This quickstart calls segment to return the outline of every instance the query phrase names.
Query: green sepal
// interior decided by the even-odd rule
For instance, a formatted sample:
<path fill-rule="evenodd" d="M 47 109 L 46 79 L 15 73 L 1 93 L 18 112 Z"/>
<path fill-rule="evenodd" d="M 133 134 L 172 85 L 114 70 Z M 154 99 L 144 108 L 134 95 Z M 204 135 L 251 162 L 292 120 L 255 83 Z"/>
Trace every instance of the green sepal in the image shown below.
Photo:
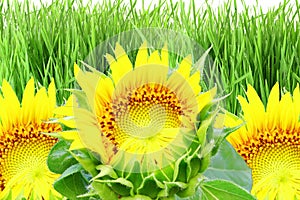
<path fill-rule="evenodd" d="M 147 196 L 141 195 L 136 195 L 132 197 L 123 197 L 119 199 L 121 200 L 151 200 L 153 199 Z"/>
<path fill-rule="evenodd" d="M 187 170 L 186 172 L 187 178 L 186 182 L 190 182 L 188 181 L 195 176 L 196 175 L 197 175 L 200 168 L 201 163 L 193 162 L 193 166 L 191 166 L 191 162 L 193 159 L 200 160 L 198 159 L 197 159 L 199 154 L 199 152 L 201 148 L 200 144 L 199 146 L 198 144 L 198 148 L 192 152 L 191 151 L 191 155 L 187 156 L 184 161 L 187 163 L 187 167 L 186 170 Z"/>
<path fill-rule="evenodd" d="M 187 172 L 186 174 L 187 170 L 187 163 L 185 162 L 180 162 L 178 168 L 178 173 L 176 181 L 185 182 L 186 182 L 187 178 Z"/>
<path fill-rule="evenodd" d="M 67 169 L 71 166 L 79 162 L 73 157 L 69 151 L 69 148 L 71 144 L 71 142 L 64 140 L 60 140 L 54 145 L 50 151 L 47 159 L 47 163 L 49 170 L 55 173 L 60 174 L 61 174 Z"/>
<path fill-rule="evenodd" d="M 182 198 L 191 196 L 196 193 L 197 188 L 202 180 L 204 179 L 204 176 L 201 174 L 199 174 L 197 175 L 190 179 L 190 180 L 186 189 L 182 190 L 177 193 L 177 197 L 178 196 Z"/>
<path fill-rule="evenodd" d="M 99 179 L 95 179 L 94 182 L 97 182 L 109 184 L 112 190 L 116 193 L 122 196 L 132 196 L 134 195 L 133 188 L 133 184 L 129 181 L 123 178 L 118 178 L 116 179 L 112 179 L 114 180 L 109 179 L 105 180 Z"/>
<path fill-rule="evenodd" d="M 84 62 L 85 61 L 80 61 L 81 64 L 93 73 L 99 76 L 99 78 L 106 78 L 107 76 L 103 73 L 100 71 L 99 71 L 93 67 Z M 84 68 L 81 70 L 84 72 L 88 71 Z"/>
<path fill-rule="evenodd" d="M 219 147 L 221 144 L 229 134 L 237 130 L 242 126 L 245 124 L 240 124 L 240 125 L 233 127 L 228 128 L 226 127 L 227 128 L 218 129 L 214 128 L 214 138 L 215 144 L 213 149 L 212 150 L 212 155 L 215 155 L 217 152 L 219 148 Z"/>
<path fill-rule="evenodd" d="M 138 190 L 138 193 L 144 195 L 148 196 L 153 199 L 156 198 L 159 192 L 162 188 L 158 187 L 157 184 L 155 180 L 148 179 L 146 180 L 142 183 L 142 185 L 143 187 Z"/>
<path fill-rule="evenodd" d="M 87 189 L 89 180 L 88 179 L 87 175 L 81 165 L 79 163 L 74 165 L 73 165 L 66 170 L 54 183 L 54 188 L 60 193 L 66 197 L 70 199 L 77 199 L 77 196 L 80 195 L 87 193 L 88 191 Z"/>
<path fill-rule="evenodd" d="M 154 173 L 152 173 L 150 174 L 144 178 L 140 186 L 137 190 L 138 195 L 139 194 L 146 195 L 152 198 L 156 198 L 160 190 L 164 188 L 165 187 L 163 183 L 157 179 Z"/>
<path fill-rule="evenodd" d="M 211 128 L 212 124 L 213 121 L 217 113 L 217 110 L 212 113 L 208 114 L 206 112 L 205 118 L 201 119 L 200 120 L 200 125 L 197 131 L 197 135 L 199 142 L 201 146 L 205 146 L 206 143 L 210 141 L 207 141 L 207 137 L 208 133 L 214 134 L 213 133 L 210 128 Z"/>
<path fill-rule="evenodd" d="M 106 176 L 107 176 L 113 179 L 117 179 L 118 177 L 118 176 L 114 170 L 112 166 L 108 165 L 100 165 L 95 168 L 100 171 L 93 179 L 94 180 L 105 177 Z"/>
<path fill-rule="evenodd" d="M 97 175 L 98 173 L 98 171 L 96 169 L 96 168 L 99 164 L 100 163 L 99 159 L 96 158 L 93 153 L 86 149 L 82 149 L 78 150 L 74 150 L 70 151 L 71 155 L 81 164 L 83 168 L 93 176 Z"/>
<path fill-rule="evenodd" d="M 161 169 L 154 172 L 155 173 L 155 177 L 160 181 L 162 182 L 165 181 L 172 181 L 174 173 L 174 164 L 170 163 L 169 165 Z"/>
<path fill-rule="evenodd" d="M 129 196 L 133 195 L 133 185 L 130 187 L 119 182 L 114 182 L 116 183 L 110 183 L 110 187 L 111 187 L 113 191 L 117 192 L 120 196 Z M 127 179 L 122 179 L 125 180 Z M 131 181 L 130 183 L 132 184 Z"/>
<path fill-rule="evenodd" d="M 211 154 L 210 153 L 206 155 L 207 156 L 202 157 L 200 163 L 201 161 L 201 167 L 200 165 L 199 173 L 203 173 L 209 166 L 211 158 Z"/>
<path fill-rule="evenodd" d="M 159 198 L 166 197 L 170 197 L 174 196 L 177 192 L 184 189 L 188 187 L 189 186 L 185 183 L 181 182 L 164 182 L 164 189 L 159 192 L 157 196 Z"/>
<path fill-rule="evenodd" d="M 201 167 L 201 161 L 199 157 L 199 152 L 201 148 L 201 146 L 195 142 L 194 141 L 191 145 L 191 146 L 195 145 L 195 147 L 190 147 L 190 151 L 188 152 L 187 152 L 175 162 L 174 169 L 173 181 L 186 182 L 188 182 L 190 178 L 192 178 L 197 175 Z"/>
<path fill-rule="evenodd" d="M 196 176 L 200 171 L 201 169 L 202 163 L 201 159 L 200 159 L 196 157 L 197 158 L 192 158 L 190 162 L 190 166 L 191 170 L 190 177 L 192 178 Z"/>
<path fill-rule="evenodd" d="M 185 160 L 188 156 L 189 152 L 187 152 L 183 155 L 175 162 L 174 169 L 173 181 L 179 181 L 186 182 L 188 178 L 187 177 L 187 169 L 188 165 L 185 161 Z M 202 147 L 198 145 L 198 148 Z"/>
<path fill-rule="evenodd" d="M 76 98 L 77 103 L 78 103 L 80 108 L 86 109 L 90 111 L 91 111 L 91 108 L 89 104 L 88 99 L 85 93 L 84 92 L 84 91 L 76 89 L 66 89 L 71 92 L 73 93 Z"/>
<path fill-rule="evenodd" d="M 99 195 L 102 200 L 117 200 L 119 199 L 117 194 L 110 189 L 107 185 L 107 184 L 94 181 L 93 181 L 91 185 L 97 194 L 98 195 Z"/>
<path fill-rule="evenodd" d="M 131 181 L 134 186 L 134 191 L 136 194 L 137 190 L 137 189 L 141 184 L 143 180 L 143 175 L 140 171 L 139 161 L 135 161 L 132 166 L 131 171 L 129 172 L 124 173 L 125 176 L 127 180 Z"/>
<path fill-rule="evenodd" d="M 199 113 L 197 117 L 197 119 L 200 123 L 209 117 L 210 113 L 210 111 L 213 105 L 215 104 L 212 103 L 208 103 L 210 104 L 205 105 Z"/>
<path fill-rule="evenodd" d="M 214 46 L 210 46 L 201 56 L 195 63 L 192 68 L 191 73 L 195 73 L 193 72 L 200 70 L 202 72 L 205 66 L 206 66 L 206 62 L 208 62 L 207 56 L 208 57 L 209 57 L 209 53 L 210 51 L 213 47 Z"/>

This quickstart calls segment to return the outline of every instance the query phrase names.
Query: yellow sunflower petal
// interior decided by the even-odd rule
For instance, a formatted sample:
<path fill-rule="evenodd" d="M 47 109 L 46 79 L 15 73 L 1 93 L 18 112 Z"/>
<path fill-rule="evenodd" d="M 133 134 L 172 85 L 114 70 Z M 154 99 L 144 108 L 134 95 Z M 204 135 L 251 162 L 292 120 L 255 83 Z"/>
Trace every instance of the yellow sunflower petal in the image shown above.
<path fill-rule="evenodd" d="M 140 47 L 137 54 L 136 58 L 135 65 L 136 68 L 146 64 L 148 63 L 148 53 L 147 42 L 145 41 Z"/>
<path fill-rule="evenodd" d="M 168 66 L 169 66 L 169 56 L 167 44 L 166 42 L 165 44 L 161 51 L 161 60 L 163 65 Z"/>
<path fill-rule="evenodd" d="M 36 109 L 34 113 L 35 117 L 35 121 L 43 120 L 47 120 L 51 114 L 50 115 L 48 108 L 47 110 L 47 105 L 44 104 L 44 102 L 47 102 L 48 98 L 48 96 L 45 88 L 43 86 L 36 94 L 34 102 L 36 106 Z M 44 108 L 42 109 L 37 109 L 39 108 Z"/>
<path fill-rule="evenodd" d="M 198 106 L 198 110 L 199 112 L 207 105 L 212 102 L 213 99 L 216 94 L 217 90 L 217 87 L 214 87 L 214 88 L 197 96 Z"/>
<path fill-rule="evenodd" d="M 200 71 L 197 70 L 197 71 L 192 74 L 190 74 L 190 73 L 192 69 L 192 57 L 193 56 L 189 55 L 183 59 L 179 65 L 177 72 L 181 74 L 185 79 L 187 79 L 195 94 L 197 95 L 201 92 L 200 79 L 201 76 Z"/>
<path fill-rule="evenodd" d="M 257 129 L 256 124 L 254 120 L 255 116 L 252 111 L 254 109 L 250 107 L 246 99 L 239 95 L 237 98 L 241 106 L 244 113 L 244 118 L 247 124 L 247 128 L 248 132 L 252 133 L 252 134 L 254 137 L 257 133 Z"/>
<path fill-rule="evenodd" d="M 277 82 L 273 87 L 271 91 L 268 99 L 267 108 L 266 110 L 268 115 L 267 117 L 268 123 L 268 129 L 270 130 L 274 129 L 277 123 L 277 119 L 278 117 L 277 115 L 279 107 L 279 85 Z"/>
<path fill-rule="evenodd" d="M 293 113 L 292 100 L 291 94 L 288 92 L 282 96 L 280 103 L 280 111 L 279 109 L 280 117 L 280 124 L 282 129 L 287 130 L 291 130 L 291 128 L 295 126 L 295 123 L 298 123 L 299 119 L 299 117 L 295 118 L 294 115 L 289 114 L 292 113 Z"/>
<path fill-rule="evenodd" d="M 77 130 L 71 131 L 71 130 L 69 131 L 65 131 L 61 132 L 61 136 L 65 139 L 68 140 L 72 140 L 73 142 L 71 143 L 70 150 L 81 149 L 81 148 L 85 148 L 83 144 L 82 143 Z"/>
<path fill-rule="evenodd" d="M 50 110 L 53 110 L 56 106 L 56 89 L 54 80 L 52 77 L 52 80 L 50 84 L 49 85 L 48 92 L 49 102 L 49 106 Z"/>
<path fill-rule="evenodd" d="M 158 50 L 156 50 L 152 53 L 151 54 L 149 58 L 148 63 L 149 64 L 156 64 L 161 65 L 163 64 L 161 60 L 161 58 L 159 54 Z"/>
<path fill-rule="evenodd" d="M 7 117 L 9 121 L 14 121 L 20 119 L 18 118 L 20 111 L 20 103 L 17 96 L 16 95 L 12 88 L 6 80 L 3 80 L 2 86 L 2 90 L 3 96 L 7 104 L 7 108 L 9 108 L 10 112 L 9 114 L 5 116 L 5 115 L 1 117 L 3 118 Z M 7 119 L 2 119 L 5 120 Z"/>
<path fill-rule="evenodd" d="M 294 113 L 294 117 L 300 119 L 300 94 L 299 85 L 298 83 L 295 89 L 294 88 L 293 97 L 293 105 L 295 106 L 293 106 L 295 111 Z M 298 124 L 297 123 L 297 127 L 299 127 L 300 128 Z"/>
<path fill-rule="evenodd" d="M 74 99 L 74 95 L 70 95 L 70 96 L 67 100 L 65 104 L 65 105 L 55 108 L 53 112 L 60 117 L 69 116 L 74 116 L 74 114 L 73 107 L 77 107 L 78 105 L 76 101 Z"/>
<path fill-rule="evenodd" d="M 188 79 L 188 81 L 192 88 L 195 94 L 198 95 L 201 91 L 200 80 L 200 76 L 201 76 L 199 71 L 197 71 L 191 75 Z"/>
<path fill-rule="evenodd" d="M 27 119 L 32 119 L 33 112 L 32 107 L 34 100 L 34 80 L 33 78 L 29 80 L 24 90 L 24 92 L 22 100 L 22 110 L 21 114 L 22 118 L 22 122 L 25 124 L 30 122 L 31 121 Z"/>
<path fill-rule="evenodd" d="M 99 80 L 95 91 L 96 92 L 99 99 L 101 99 L 103 104 L 110 102 L 111 96 L 112 96 L 112 92 L 114 89 L 114 87 L 112 81 L 108 78 L 103 78 Z"/>
<path fill-rule="evenodd" d="M 75 63 L 74 64 L 74 75 L 76 78 L 79 74 L 81 70 L 80 70 L 79 66 Z"/>
<path fill-rule="evenodd" d="M 89 147 L 90 149 L 95 151 L 99 153 L 103 162 L 106 163 L 108 162 L 108 158 L 106 149 L 102 142 L 102 138 L 98 136 L 102 135 L 101 134 L 101 132 L 98 127 L 94 125 L 98 123 L 97 122 L 94 115 L 86 110 L 80 108 L 76 108 L 76 116 L 85 116 L 85 118 L 77 118 L 76 121 L 76 126 L 79 132 L 80 138 L 80 140 L 84 145 Z M 83 132 L 87 134 L 80 134 L 82 130 Z"/>
<path fill-rule="evenodd" d="M 248 85 L 247 95 L 249 102 L 249 109 L 255 110 L 255 116 L 251 116 L 253 117 L 252 119 L 255 124 L 256 128 L 260 130 L 264 129 L 263 128 L 263 125 L 265 117 L 265 108 L 261 100 L 255 90 L 251 85 Z"/>
<path fill-rule="evenodd" d="M 121 66 L 119 66 L 117 62 L 112 55 L 108 54 L 107 53 L 106 58 L 109 64 L 111 71 L 112 69 L 111 76 L 115 84 L 119 84 L 118 83 L 124 74 L 123 75 L 123 71 L 121 71 Z"/>
<path fill-rule="evenodd" d="M 123 71 L 123 75 L 124 74 L 132 70 L 132 64 L 127 54 L 123 48 L 119 43 L 116 43 L 115 51 L 114 51 L 117 61 L 120 65 L 125 65 L 120 67 L 122 67 L 121 69 L 117 69 Z"/>
<path fill-rule="evenodd" d="M 106 57 L 109 63 L 110 63 L 110 67 L 112 72 L 112 79 L 113 79 L 115 84 L 117 84 L 122 77 L 126 74 L 133 69 L 133 68 L 132 64 L 123 48 L 121 47 L 119 43 L 116 43 L 115 51 L 114 51 L 116 58 L 116 60 L 113 59 L 111 55 L 107 54 Z"/>
<path fill-rule="evenodd" d="M 76 71 L 77 77 L 76 75 L 76 79 L 80 85 L 83 90 L 84 90 L 90 105 L 96 105 L 99 102 L 95 102 L 95 100 L 99 99 L 104 100 L 100 102 L 102 102 L 109 99 L 112 94 L 112 93 L 114 86 L 112 80 L 104 75 L 98 74 L 91 72 L 83 72 L 75 63 L 74 67 L 74 71 Z M 96 107 L 92 106 L 93 111 Z M 95 95 L 99 96 L 100 98 L 96 97 Z M 99 93 L 98 90 L 102 90 Z"/>
<path fill-rule="evenodd" d="M 179 72 L 185 79 L 189 79 L 187 78 L 191 75 L 190 74 L 192 63 L 192 57 L 193 56 L 189 55 L 185 57 L 181 62 L 178 69 L 177 68 L 177 72 Z"/>
<path fill-rule="evenodd" d="M 86 95 L 94 94 L 97 83 L 102 77 L 98 74 L 90 72 L 85 72 L 79 68 L 79 67 L 75 62 L 74 65 L 74 74 L 76 78 L 77 81 L 83 90 L 84 89 L 88 94 Z"/>

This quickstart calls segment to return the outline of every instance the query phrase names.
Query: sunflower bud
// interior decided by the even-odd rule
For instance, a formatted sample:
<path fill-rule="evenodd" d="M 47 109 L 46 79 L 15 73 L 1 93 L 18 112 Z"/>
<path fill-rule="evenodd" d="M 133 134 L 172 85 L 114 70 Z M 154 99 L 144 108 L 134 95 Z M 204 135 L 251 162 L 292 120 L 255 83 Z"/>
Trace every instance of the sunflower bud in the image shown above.
<path fill-rule="evenodd" d="M 176 70 L 169 68 L 169 54 L 166 44 L 160 51 L 155 51 L 148 55 L 147 44 L 143 43 L 137 54 L 136 60 L 133 65 L 121 45 L 116 44 L 114 55 L 106 54 L 106 58 L 110 66 L 110 72 L 105 75 L 91 68 L 87 71 L 82 70 L 75 64 L 75 70 L 76 79 L 85 94 L 74 92 L 75 98 L 73 110 L 74 120 L 78 133 L 74 140 L 80 139 L 81 146 L 99 154 L 100 162 L 96 169 L 99 173 L 91 179 L 91 184 L 97 194 L 103 199 L 159 199 L 171 197 L 177 194 L 183 197 L 191 195 L 195 192 L 199 179 L 203 178 L 201 174 L 209 165 L 211 146 L 206 140 L 206 131 L 210 130 L 214 115 L 208 113 L 216 92 L 216 88 L 206 92 L 201 92 L 200 81 L 200 71 L 193 68 L 191 56 L 184 57 Z M 200 122 L 198 117 L 201 112 Z"/>

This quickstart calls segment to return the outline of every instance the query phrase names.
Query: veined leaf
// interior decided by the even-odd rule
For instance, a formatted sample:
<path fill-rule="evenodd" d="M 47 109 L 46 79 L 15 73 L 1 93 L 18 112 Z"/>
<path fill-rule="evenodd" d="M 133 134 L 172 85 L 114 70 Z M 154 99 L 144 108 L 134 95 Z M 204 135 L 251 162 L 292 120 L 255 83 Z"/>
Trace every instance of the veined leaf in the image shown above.
<path fill-rule="evenodd" d="M 244 188 L 249 191 L 250 191 L 252 184 L 252 179 L 251 170 L 246 164 L 242 158 L 229 143 L 228 143 L 225 139 L 220 146 L 219 150 L 216 155 L 212 157 L 210 165 L 206 171 L 205 170 L 204 175 L 210 179 L 222 179 L 230 181 Z"/>
<path fill-rule="evenodd" d="M 55 173 L 61 174 L 68 168 L 73 165 L 77 163 L 77 161 L 71 154 L 68 149 L 69 149 L 70 145 L 70 142 L 64 140 L 60 140 L 59 142 L 54 145 L 49 154 L 47 161 L 48 166 L 51 171 Z"/>
<path fill-rule="evenodd" d="M 56 180 L 54 184 L 54 188 L 60 193 L 69 199 L 73 200 L 78 199 L 78 196 L 87 193 L 88 191 L 87 186 L 88 188 L 88 182 L 87 176 L 84 171 L 84 170 L 80 164 L 75 164 L 70 167 L 62 174 L 60 178 Z M 85 198 L 79 198 L 82 199 L 87 199 Z"/>
<path fill-rule="evenodd" d="M 229 181 L 221 180 L 213 180 L 211 181 L 207 181 L 203 182 L 200 186 L 201 196 L 202 197 L 198 199 L 205 200 L 226 200 L 228 199 L 233 200 L 255 200 L 255 198 L 249 193 L 244 189 L 236 185 Z"/>

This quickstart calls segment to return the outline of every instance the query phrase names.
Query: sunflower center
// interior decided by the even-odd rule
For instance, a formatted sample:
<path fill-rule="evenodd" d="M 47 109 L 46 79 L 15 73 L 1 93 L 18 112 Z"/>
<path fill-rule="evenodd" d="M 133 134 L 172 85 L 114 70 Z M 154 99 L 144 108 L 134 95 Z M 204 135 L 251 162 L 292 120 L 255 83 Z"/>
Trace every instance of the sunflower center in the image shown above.
<path fill-rule="evenodd" d="M 265 132 L 259 135 L 259 137 L 253 139 L 241 147 L 238 151 L 243 157 L 246 161 L 252 170 L 253 176 L 252 174 L 254 185 L 262 185 L 262 188 L 272 188 L 276 190 L 284 185 L 288 185 L 295 191 L 297 191 L 297 187 L 300 182 L 299 176 L 300 174 L 300 158 L 299 133 L 296 131 L 287 132 L 285 131 L 275 130 L 272 132 Z"/>
<path fill-rule="evenodd" d="M 43 173 L 48 175 L 48 176 L 52 176 L 50 172 L 46 174 L 45 172 L 49 171 L 46 162 L 47 157 L 50 150 L 57 141 L 57 138 L 41 134 L 41 132 L 56 132 L 61 130 L 61 126 L 57 124 L 49 124 L 43 123 L 39 125 L 35 124 L 31 124 L 23 126 L 21 125 L 14 128 L 9 132 L 3 134 L 0 141 L 0 191 L 3 191 L 10 180 L 14 178 L 19 177 L 18 181 L 23 180 L 27 182 L 34 183 L 39 179 L 44 179 Z"/>
<path fill-rule="evenodd" d="M 300 170 L 300 148 L 295 145 L 275 145 L 272 147 L 262 147 L 258 154 L 254 156 L 251 166 L 253 173 L 253 178 L 254 182 L 258 182 L 268 176 L 272 175 L 274 178 L 274 183 L 278 184 L 287 182 L 293 178 L 293 172 L 296 172 Z"/>
<path fill-rule="evenodd" d="M 103 116 L 98 117 L 99 123 L 102 131 L 112 142 L 118 146 L 122 144 L 127 137 L 132 137 L 142 139 L 148 139 L 157 135 L 162 129 L 169 128 L 178 128 L 181 124 L 181 116 L 183 113 L 180 103 L 175 93 L 166 87 L 159 84 L 149 83 L 137 88 L 123 96 L 114 100 L 111 105 L 108 105 Z"/>

